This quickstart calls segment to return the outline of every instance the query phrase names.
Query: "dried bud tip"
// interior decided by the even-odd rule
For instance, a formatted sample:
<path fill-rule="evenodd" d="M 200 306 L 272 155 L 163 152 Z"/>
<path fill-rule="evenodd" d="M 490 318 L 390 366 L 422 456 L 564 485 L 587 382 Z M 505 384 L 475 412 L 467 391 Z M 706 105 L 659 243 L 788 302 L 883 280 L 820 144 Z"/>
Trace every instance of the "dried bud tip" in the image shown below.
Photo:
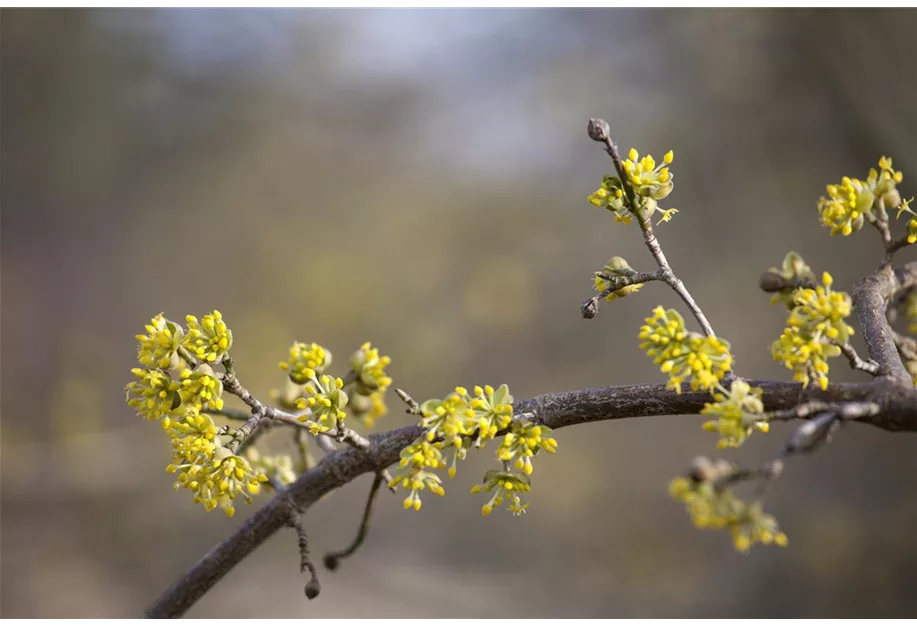
<path fill-rule="evenodd" d="M 595 317 L 599 309 L 598 300 L 596 297 L 592 297 L 583 303 L 581 310 L 583 318 L 587 319 L 591 319 Z"/>
<path fill-rule="evenodd" d="M 329 554 L 324 557 L 323 561 L 324 565 L 329 571 L 333 571 L 337 569 L 340 565 L 340 561 L 335 555 Z"/>
<path fill-rule="evenodd" d="M 321 588 L 320 584 L 317 580 L 313 578 L 306 585 L 304 589 L 305 596 L 310 600 L 314 599 L 320 594 Z"/>
<path fill-rule="evenodd" d="M 587 128 L 588 136 L 593 140 L 599 142 L 605 142 L 609 141 L 610 131 L 608 123 L 604 120 L 600 118 L 590 118 Z"/>

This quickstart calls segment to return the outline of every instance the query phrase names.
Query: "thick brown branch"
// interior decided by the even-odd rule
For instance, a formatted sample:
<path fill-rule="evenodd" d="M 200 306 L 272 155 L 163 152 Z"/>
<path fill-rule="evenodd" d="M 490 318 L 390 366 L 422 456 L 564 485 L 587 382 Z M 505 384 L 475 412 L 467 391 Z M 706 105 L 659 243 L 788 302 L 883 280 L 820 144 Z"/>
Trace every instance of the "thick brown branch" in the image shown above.
<path fill-rule="evenodd" d="M 901 285 L 900 279 L 891 268 L 884 266 L 871 275 L 862 279 L 855 285 L 852 295 L 853 301 L 870 357 L 879 365 L 877 375 L 909 384 L 911 380 L 899 356 L 886 313 L 888 304 L 892 296 Z M 909 264 L 903 270 L 915 264 Z"/>
<path fill-rule="evenodd" d="M 283 492 L 253 514 L 238 531 L 214 548 L 146 610 L 147 617 L 176 617 L 181 615 L 246 556 L 288 522 L 289 501 L 298 509 L 304 511 L 324 495 L 368 472 L 376 472 L 398 461 L 400 451 L 423 433 L 423 429 L 415 425 L 371 436 L 367 450 L 352 448 L 330 454 Z M 533 412 L 538 422 L 554 429 L 598 421 L 647 416 L 698 414 L 710 397 L 703 393 L 685 393 L 678 395 L 660 385 L 632 385 L 591 389 L 544 395 L 514 403 L 516 413 Z M 828 402 L 873 402 L 880 408 L 879 414 L 860 417 L 858 421 L 888 430 L 917 432 L 917 390 L 911 384 L 899 385 L 889 379 L 879 378 L 867 383 L 834 383 L 826 390 L 813 389 L 803 390 L 799 384 L 769 381 L 750 381 L 751 385 L 762 388 L 765 407 L 770 411 L 787 410 L 807 401 L 816 400 Z"/>

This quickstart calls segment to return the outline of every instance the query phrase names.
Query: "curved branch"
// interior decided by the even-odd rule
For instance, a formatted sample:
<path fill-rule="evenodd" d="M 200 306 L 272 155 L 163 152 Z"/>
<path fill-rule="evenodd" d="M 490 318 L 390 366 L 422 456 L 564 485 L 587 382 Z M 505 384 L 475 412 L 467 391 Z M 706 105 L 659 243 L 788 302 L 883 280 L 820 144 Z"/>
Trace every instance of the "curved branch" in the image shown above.
<path fill-rule="evenodd" d="M 889 266 L 883 266 L 873 274 L 862 279 L 855 285 L 852 294 L 853 301 L 870 357 L 878 364 L 878 375 L 909 384 L 911 380 L 898 353 L 893 333 L 888 322 L 886 311 L 891 298 L 903 282 Z M 904 275 L 912 265 L 917 268 L 917 264 L 909 264 L 898 272 Z"/>
<path fill-rule="evenodd" d="M 422 427 L 413 425 L 369 437 L 369 446 L 365 449 L 352 448 L 332 453 L 256 512 L 231 536 L 212 549 L 182 577 L 169 587 L 144 613 L 148 618 L 179 617 L 245 557 L 287 523 L 290 503 L 302 512 L 324 495 L 352 481 L 364 473 L 375 472 L 397 462 L 401 451 L 423 433 Z M 629 385 L 546 394 L 514 403 L 516 413 L 533 412 L 537 421 L 553 429 L 606 420 L 652 416 L 698 414 L 710 397 L 705 393 L 675 393 L 661 385 Z M 917 389 L 910 385 L 900 385 L 888 378 L 878 378 L 870 382 L 831 384 L 827 390 L 803 389 L 799 383 L 768 381 L 749 381 L 751 385 L 762 388 L 765 407 L 772 411 L 787 410 L 807 401 L 817 400 L 829 402 L 874 402 L 881 410 L 874 416 L 863 416 L 858 421 L 891 431 L 917 431 Z"/>

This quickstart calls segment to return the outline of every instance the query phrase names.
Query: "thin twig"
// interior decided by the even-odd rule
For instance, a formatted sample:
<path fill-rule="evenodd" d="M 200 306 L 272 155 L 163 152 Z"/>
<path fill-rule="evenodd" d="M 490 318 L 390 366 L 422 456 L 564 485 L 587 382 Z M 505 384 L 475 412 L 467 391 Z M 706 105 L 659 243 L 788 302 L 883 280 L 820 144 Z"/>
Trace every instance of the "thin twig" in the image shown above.
<path fill-rule="evenodd" d="M 421 409 L 419 404 L 405 391 L 399 388 L 394 388 L 396 395 L 408 406 L 406 413 L 417 415 L 421 415 Z"/>
<path fill-rule="evenodd" d="M 300 555 L 300 572 L 304 574 L 307 570 L 310 575 L 310 579 L 304 587 L 304 593 L 307 598 L 311 600 L 320 595 L 321 587 L 318 578 L 316 567 L 312 561 L 309 553 L 308 538 L 302 519 L 302 514 L 295 512 L 291 512 L 288 525 L 294 529 L 297 535 L 298 546 Z"/>
<path fill-rule="evenodd" d="M 609 287 L 605 288 L 602 292 L 588 299 L 582 304 L 581 309 L 583 317 L 589 319 L 594 318 L 598 311 L 600 302 L 612 294 L 628 286 L 641 284 L 653 281 L 664 281 L 665 278 L 663 270 L 658 270 L 653 272 L 634 272 L 623 275 L 611 274 L 603 272 L 599 272 L 595 273 L 596 276 L 610 283 Z"/>
<path fill-rule="evenodd" d="M 601 120 L 590 120 L 590 137 L 603 143 L 607 152 L 611 158 L 621 181 L 622 188 L 631 208 L 632 213 L 637 217 L 646 245 L 663 274 L 661 279 L 669 285 L 680 297 L 697 321 L 705 335 L 715 338 L 715 332 L 701 309 L 694 299 L 681 279 L 677 277 L 669 264 L 653 230 L 651 217 L 641 210 L 637 202 L 635 193 L 628 178 L 616 144 L 612 140 L 607 132 L 608 124 Z M 602 135 L 596 135 L 592 133 L 593 125 L 604 125 Z M 584 304 L 583 312 L 585 317 L 587 312 Z"/>
<path fill-rule="evenodd" d="M 306 431 L 300 430 L 295 430 L 293 433 L 293 440 L 298 452 L 300 467 L 304 473 L 312 467 L 311 458 L 308 449 L 308 435 Z"/>
<path fill-rule="evenodd" d="M 875 376 L 879 374 L 879 364 L 871 359 L 867 361 L 862 359 L 858 354 L 853 346 L 848 342 L 837 345 L 848 360 L 851 368 L 865 372 Z"/>
<path fill-rule="evenodd" d="M 366 503 L 362 519 L 356 537 L 348 547 L 341 551 L 333 552 L 326 554 L 323 561 L 325 566 L 330 570 L 335 570 L 339 567 L 341 559 L 348 557 L 354 553 L 363 543 L 369 530 L 373 504 L 378 491 L 383 481 L 382 474 L 376 474 L 373 481 Z"/>
<path fill-rule="evenodd" d="M 769 412 L 765 414 L 767 421 L 782 421 L 800 419 L 805 419 L 815 414 L 826 412 L 836 413 L 842 420 L 859 420 L 877 415 L 880 411 L 880 406 L 874 402 L 841 402 L 807 401 L 787 409 Z"/>
<path fill-rule="evenodd" d="M 209 408 L 206 412 L 210 414 L 220 415 L 232 420 L 243 421 L 247 421 L 251 415 L 251 411 L 241 410 L 242 409 L 228 408 L 225 407 L 220 409 Z"/>

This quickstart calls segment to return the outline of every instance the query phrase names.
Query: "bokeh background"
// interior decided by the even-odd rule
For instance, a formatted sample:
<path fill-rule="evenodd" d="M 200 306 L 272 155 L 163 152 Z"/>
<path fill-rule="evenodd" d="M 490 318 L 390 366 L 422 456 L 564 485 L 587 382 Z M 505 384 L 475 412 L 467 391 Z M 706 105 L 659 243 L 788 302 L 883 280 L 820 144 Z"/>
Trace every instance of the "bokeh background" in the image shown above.
<path fill-rule="evenodd" d="M 635 225 L 624 227 L 585 201 L 612 165 L 584 131 L 589 116 L 606 117 L 618 142 L 660 155 L 674 147 L 677 189 L 668 200 L 682 211 L 658 232 L 671 261 L 732 347 L 743 376 L 788 377 L 768 356 L 785 316 L 756 289 L 757 275 L 795 249 L 817 270 L 830 269 L 842 288 L 875 266 L 880 255 L 873 231 L 835 240 L 818 224 L 815 203 L 827 182 L 864 174 L 885 153 L 905 172 L 905 196 L 917 192 L 917 52 L 915 11 L 437 10 L 196 10 L 2 11 L 2 617 L 133 617 L 255 508 L 242 506 L 234 520 L 193 505 L 187 493 L 171 490 L 165 435 L 130 412 L 122 393 L 137 352 L 133 335 L 160 310 L 175 319 L 220 308 L 235 333 L 234 353 L 242 381 L 263 397 L 283 379 L 277 365 L 294 339 L 323 342 L 341 359 L 368 338 L 392 356 L 395 381 L 420 399 L 438 396 L 458 384 L 509 383 L 515 395 L 663 379 L 637 346 L 636 330 L 655 304 L 676 305 L 675 298 L 655 284 L 584 321 L 578 307 L 591 291 L 591 273 L 616 253 L 641 270 L 651 264 Z M 481 497 L 467 493 L 491 459 L 479 453 L 418 513 L 402 512 L 400 498 L 382 495 L 367 545 L 337 573 L 322 572 L 323 595 L 306 602 L 293 533 L 279 532 L 189 611 L 194 617 L 880 617 L 917 615 L 917 438 L 850 425 L 827 448 L 792 463 L 767 502 L 790 536 L 790 546 L 737 554 L 725 533 L 696 531 L 665 487 L 699 453 L 714 453 L 714 439 L 694 416 L 606 422 L 558 432 L 559 452 L 538 464 L 530 514 L 480 516 Z M 316 557 L 351 541 L 370 481 L 367 476 L 323 500 L 306 516 Z M 730 456 L 751 465 L 776 453 L 788 428 L 779 427 Z M 394 398 L 378 430 L 407 424 Z M 856 381 L 839 360 L 833 376 Z"/>

